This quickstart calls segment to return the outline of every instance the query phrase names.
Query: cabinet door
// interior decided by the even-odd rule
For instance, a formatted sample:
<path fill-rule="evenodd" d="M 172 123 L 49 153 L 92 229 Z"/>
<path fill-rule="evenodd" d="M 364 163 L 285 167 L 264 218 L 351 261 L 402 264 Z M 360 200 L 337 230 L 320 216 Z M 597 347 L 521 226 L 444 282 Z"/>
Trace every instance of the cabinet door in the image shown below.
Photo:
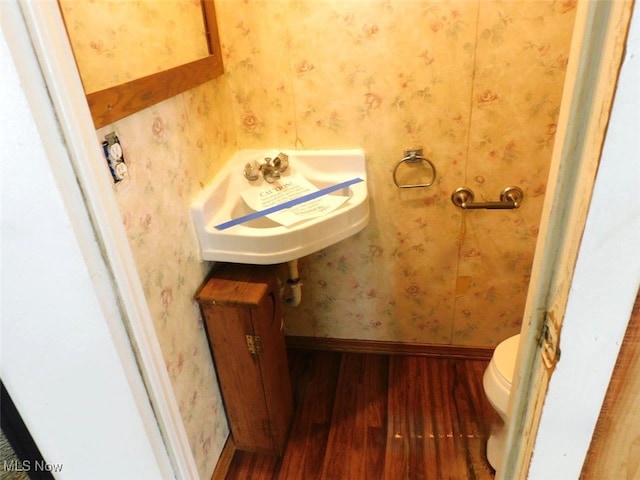
<path fill-rule="evenodd" d="M 254 335 L 252 318 L 255 314 L 255 309 L 239 307 L 229 307 L 211 306 L 204 310 L 212 350 L 224 400 L 225 408 L 236 447 L 241 450 L 273 452 L 273 440 L 264 424 L 269 415 L 266 407 L 259 361 L 259 357 L 249 352 L 246 341 L 246 335 Z"/>
<path fill-rule="evenodd" d="M 269 422 L 266 426 L 273 442 L 273 452 L 280 455 L 284 450 L 293 413 L 292 396 L 284 336 L 282 329 L 281 305 L 276 292 L 272 288 L 259 305 L 254 322 L 255 334 L 262 338 L 262 351 L 259 358 Z"/>

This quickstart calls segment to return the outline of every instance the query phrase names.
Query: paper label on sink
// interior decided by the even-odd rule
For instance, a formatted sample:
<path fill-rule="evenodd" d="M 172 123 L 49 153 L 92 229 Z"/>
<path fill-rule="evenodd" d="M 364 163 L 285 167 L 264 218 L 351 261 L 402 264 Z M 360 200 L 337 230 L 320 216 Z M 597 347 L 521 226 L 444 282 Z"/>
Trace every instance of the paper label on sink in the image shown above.
<path fill-rule="evenodd" d="M 254 187 L 241 192 L 241 196 L 250 208 L 257 211 L 262 211 L 319 191 L 320 190 L 299 174 L 284 177 L 273 183 L 263 187 Z M 315 218 L 329 213 L 339 207 L 348 200 L 348 196 L 325 195 L 266 215 L 266 217 L 284 226 L 290 226 L 303 220 Z"/>

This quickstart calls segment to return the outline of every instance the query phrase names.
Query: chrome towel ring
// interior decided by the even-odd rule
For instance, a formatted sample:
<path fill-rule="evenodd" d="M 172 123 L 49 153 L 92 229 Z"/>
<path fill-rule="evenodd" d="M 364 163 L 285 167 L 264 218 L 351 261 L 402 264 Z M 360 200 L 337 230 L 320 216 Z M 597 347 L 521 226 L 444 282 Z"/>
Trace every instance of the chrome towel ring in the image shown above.
<path fill-rule="evenodd" d="M 433 163 L 428 159 L 423 156 L 423 149 L 409 149 L 404 152 L 404 158 L 402 158 L 396 166 L 393 172 L 393 178 L 395 185 L 399 188 L 422 188 L 431 186 L 434 182 L 436 177 L 436 169 Z M 424 163 L 428 165 L 432 172 L 431 178 L 425 183 L 421 183 L 399 184 L 397 174 L 400 167 L 403 163 L 412 164 L 419 164 Z"/>

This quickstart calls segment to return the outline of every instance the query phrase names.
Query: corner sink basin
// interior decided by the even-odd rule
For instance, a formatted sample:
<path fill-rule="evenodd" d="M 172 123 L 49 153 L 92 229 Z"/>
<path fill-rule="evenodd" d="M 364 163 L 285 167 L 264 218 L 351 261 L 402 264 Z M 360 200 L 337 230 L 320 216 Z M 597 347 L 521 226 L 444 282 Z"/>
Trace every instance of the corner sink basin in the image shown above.
<path fill-rule="evenodd" d="M 312 151 L 244 150 L 237 152 L 191 204 L 191 216 L 199 241 L 202 260 L 252 264 L 275 264 L 291 261 L 325 248 L 362 230 L 369 221 L 369 210 L 365 158 L 362 150 L 318 150 Z M 253 181 L 247 180 L 243 173 L 245 165 L 254 161 L 262 163 L 266 157 L 275 158 L 280 151 L 288 155 L 289 166 L 275 183 L 267 183 L 262 176 Z M 275 199 L 267 208 L 256 207 L 255 202 L 273 194 Z M 277 216 L 290 217 L 294 209 L 303 210 L 300 221 L 282 220 Z M 282 197 L 280 190 L 291 187 L 290 195 Z M 318 216 L 308 213 L 315 210 Z"/>

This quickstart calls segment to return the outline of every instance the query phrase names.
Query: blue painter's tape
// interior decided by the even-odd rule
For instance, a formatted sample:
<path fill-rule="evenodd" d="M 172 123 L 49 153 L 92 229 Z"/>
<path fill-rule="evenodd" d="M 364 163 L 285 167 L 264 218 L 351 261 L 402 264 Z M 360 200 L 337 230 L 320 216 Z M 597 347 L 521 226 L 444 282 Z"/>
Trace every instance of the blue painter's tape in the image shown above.
<path fill-rule="evenodd" d="M 224 230 L 236 225 L 271 214 L 272 213 L 312 200 L 363 181 L 363 179 L 357 177 L 352 179 L 317 191 L 266 209 L 259 211 L 225 222 L 214 227 L 216 230 Z"/>

